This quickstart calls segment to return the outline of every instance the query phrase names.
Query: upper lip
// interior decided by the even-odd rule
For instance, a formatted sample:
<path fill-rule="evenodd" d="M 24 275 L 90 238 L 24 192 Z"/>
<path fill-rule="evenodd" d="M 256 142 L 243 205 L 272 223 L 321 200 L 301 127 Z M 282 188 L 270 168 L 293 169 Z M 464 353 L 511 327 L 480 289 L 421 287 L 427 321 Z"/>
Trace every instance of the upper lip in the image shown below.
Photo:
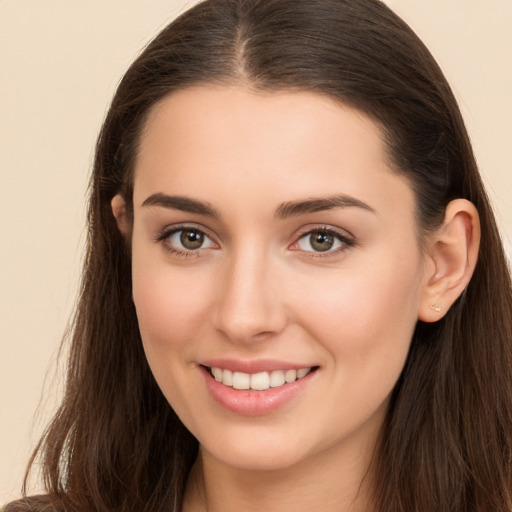
<path fill-rule="evenodd" d="M 289 370 L 293 369 L 297 370 L 303 368 L 310 368 L 315 365 L 289 362 L 271 359 L 245 360 L 223 358 L 221 359 L 210 359 L 199 363 L 203 366 L 219 368 L 236 372 L 252 374 L 263 372 L 269 372 L 279 370 Z"/>

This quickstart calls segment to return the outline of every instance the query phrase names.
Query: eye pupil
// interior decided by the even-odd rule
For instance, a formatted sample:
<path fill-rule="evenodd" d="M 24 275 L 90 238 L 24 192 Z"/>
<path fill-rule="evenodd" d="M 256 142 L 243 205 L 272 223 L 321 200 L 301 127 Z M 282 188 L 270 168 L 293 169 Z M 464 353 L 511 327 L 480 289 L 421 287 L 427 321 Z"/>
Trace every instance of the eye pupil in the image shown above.
<path fill-rule="evenodd" d="M 200 248 L 203 244 L 204 240 L 204 235 L 196 230 L 186 229 L 181 232 L 180 240 L 183 246 L 188 249 L 192 250 Z"/>
<path fill-rule="evenodd" d="M 315 232 L 317 233 L 312 233 L 310 237 L 310 241 L 311 245 L 316 251 L 323 252 L 327 251 L 333 247 L 334 242 L 334 238 L 331 234 L 324 232 Z"/>

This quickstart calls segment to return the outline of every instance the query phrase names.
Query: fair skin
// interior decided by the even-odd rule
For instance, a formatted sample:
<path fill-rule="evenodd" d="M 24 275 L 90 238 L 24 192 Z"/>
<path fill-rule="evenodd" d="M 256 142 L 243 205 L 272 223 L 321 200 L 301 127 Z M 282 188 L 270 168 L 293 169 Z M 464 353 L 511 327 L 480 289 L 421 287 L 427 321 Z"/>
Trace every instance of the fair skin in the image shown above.
<path fill-rule="evenodd" d="M 389 396 L 403 368 L 416 321 L 438 321 L 467 285 L 475 264 L 478 245 L 478 217 L 472 205 L 463 199 L 450 202 L 443 225 L 420 244 L 413 193 L 406 179 L 391 171 L 379 127 L 363 114 L 312 92 L 257 93 L 245 87 L 197 86 L 171 94 L 152 110 L 143 133 L 134 176 L 134 223 L 129 225 L 121 195 L 111 202 L 120 229 L 132 242 L 133 296 L 147 360 L 167 400 L 200 443 L 200 453 L 187 485 L 183 511 L 367 511 L 371 477 L 367 474 L 385 416 Z M 282 382 L 284 374 L 291 370 L 296 382 Z M 239 372 L 236 383 L 231 381 L 230 372 Z"/>

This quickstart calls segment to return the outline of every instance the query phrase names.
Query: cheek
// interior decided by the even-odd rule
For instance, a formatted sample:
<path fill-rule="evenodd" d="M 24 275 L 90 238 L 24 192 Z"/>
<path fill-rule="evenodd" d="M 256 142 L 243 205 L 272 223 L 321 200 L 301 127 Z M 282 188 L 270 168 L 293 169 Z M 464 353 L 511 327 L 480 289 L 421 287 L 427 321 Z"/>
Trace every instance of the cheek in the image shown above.
<path fill-rule="evenodd" d="M 187 278 L 186 273 L 173 271 L 165 262 L 150 262 L 146 259 L 133 257 L 133 296 L 143 345 L 147 360 L 156 381 L 167 400 L 185 424 L 194 424 L 190 415 L 189 399 L 190 395 L 200 396 L 200 390 L 193 387 L 199 385 L 190 379 L 191 372 L 195 373 L 197 348 L 201 339 L 205 339 L 203 320 L 207 315 L 204 297 L 207 291 L 199 285 L 208 281 Z"/>
<path fill-rule="evenodd" d="M 177 350 L 184 346 L 192 348 L 193 341 L 201 327 L 200 319 L 206 317 L 207 301 L 207 291 L 204 284 L 209 281 L 205 279 L 198 279 L 196 275 L 188 276 L 186 272 L 172 271 L 172 268 L 164 263 L 150 262 L 146 259 L 134 256 L 133 265 L 133 297 L 136 309 L 141 335 L 148 358 L 154 353 L 159 357 L 163 356 L 163 351 Z"/>
<path fill-rule="evenodd" d="M 386 265 L 385 258 L 381 259 L 379 265 L 366 265 L 361 269 L 351 268 L 324 280 L 309 280 L 309 283 L 301 282 L 301 289 L 308 289 L 309 293 L 300 303 L 301 313 L 297 315 L 304 323 L 307 330 L 314 333 L 314 337 L 322 343 L 335 359 L 357 361 L 359 365 L 377 365 L 381 361 L 396 367 L 404 362 L 416 323 L 421 280 L 417 255 L 411 255 L 411 263 L 397 266 L 393 264 Z"/>

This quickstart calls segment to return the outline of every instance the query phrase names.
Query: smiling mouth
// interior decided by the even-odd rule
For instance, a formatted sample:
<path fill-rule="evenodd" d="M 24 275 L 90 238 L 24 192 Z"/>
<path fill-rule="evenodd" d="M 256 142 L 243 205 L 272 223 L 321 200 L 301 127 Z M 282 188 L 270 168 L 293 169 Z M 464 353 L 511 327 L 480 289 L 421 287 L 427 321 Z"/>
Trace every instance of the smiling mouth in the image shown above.
<path fill-rule="evenodd" d="M 205 366 L 206 369 L 212 378 L 226 386 L 239 390 L 250 390 L 261 391 L 273 388 L 277 388 L 304 378 L 308 374 L 317 370 L 318 366 L 297 369 L 281 370 L 276 370 L 269 372 L 260 372 L 252 374 L 241 372 L 233 371 L 216 367 L 211 367 Z"/>

